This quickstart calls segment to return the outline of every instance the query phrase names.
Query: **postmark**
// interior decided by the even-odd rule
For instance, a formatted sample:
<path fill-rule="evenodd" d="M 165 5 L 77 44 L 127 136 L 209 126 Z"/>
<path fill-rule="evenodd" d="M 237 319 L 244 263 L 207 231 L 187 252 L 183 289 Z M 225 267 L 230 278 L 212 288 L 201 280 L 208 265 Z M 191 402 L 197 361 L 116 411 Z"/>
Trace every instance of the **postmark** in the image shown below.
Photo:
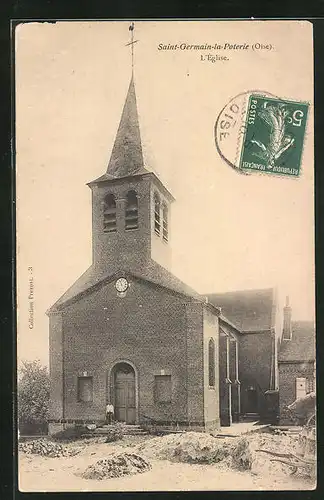
<path fill-rule="evenodd" d="M 215 143 L 218 153 L 225 163 L 226 163 L 240 173 L 247 174 L 250 172 L 240 169 L 240 156 L 246 125 L 247 107 L 250 95 L 254 94 L 267 96 L 270 97 L 275 97 L 274 95 L 259 89 L 260 90 L 246 91 L 241 93 L 230 99 L 228 103 L 224 106 L 217 117 L 214 129 Z"/>
<path fill-rule="evenodd" d="M 309 104 L 300 102 L 279 99 L 253 94 L 249 97 L 247 112 L 247 117 L 240 158 L 239 169 L 251 171 L 259 171 L 290 176 L 299 176 Z"/>
<path fill-rule="evenodd" d="M 299 176 L 304 140 L 307 116 L 309 104 L 286 100 L 279 97 L 267 91 L 259 90 L 253 90 L 240 93 L 234 97 L 223 107 L 216 120 L 214 131 L 216 148 L 221 158 L 238 173 L 248 175 L 252 173 L 269 173 L 294 176 Z M 273 115 L 273 123 L 267 114 Z M 275 119 L 276 113 L 282 117 Z M 263 110 L 269 106 L 266 112 Z M 264 158 L 260 157 L 264 152 Z M 272 110 L 271 106 L 277 109 Z"/>

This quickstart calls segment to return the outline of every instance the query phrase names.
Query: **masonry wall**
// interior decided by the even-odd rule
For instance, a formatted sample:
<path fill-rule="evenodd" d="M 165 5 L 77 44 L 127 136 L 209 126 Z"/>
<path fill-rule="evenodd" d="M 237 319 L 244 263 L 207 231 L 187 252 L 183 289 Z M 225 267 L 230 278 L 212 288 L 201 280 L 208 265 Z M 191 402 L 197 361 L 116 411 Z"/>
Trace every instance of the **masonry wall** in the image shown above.
<path fill-rule="evenodd" d="M 220 334 L 219 341 L 219 353 L 220 357 L 219 366 L 219 387 L 220 409 L 220 420 L 222 426 L 227 426 L 231 425 L 231 387 L 229 384 L 229 380 L 227 377 L 227 338 L 224 334 Z"/>
<path fill-rule="evenodd" d="M 204 407 L 204 359 L 203 320 L 203 304 L 191 301 L 186 304 L 186 358 L 183 360 L 186 367 L 187 393 L 187 420 L 190 426 L 195 426 L 204 428 L 205 424 Z"/>
<path fill-rule="evenodd" d="M 173 421 L 186 422 L 190 416 L 192 423 L 203 420 L 203 395 L 202 356 L 202 328 L 196 329 L 201 313 L 197 308 L 189 310 L 186 298 L 139 280 L 132 282 L 125 298 L 118 298 L 113 282 L 79 301 L 66 307 L 63 313 L 62 323 L 64 334 L 64 411 L 62 417 L 66 419 L 104 419 L 105 403 L 109 398 L 109 374 L 112 367 L 117 361 L 129 361 L 135 366 L 138 374 L 139 404 L 139 420 L 144 421 L 146 416 L 158 421 Z M 172 403 L 159 403 L 154 402 L 154 376 L 162 370 L 172 375 Z M 88 403 L 77 401 L 77 378 L 85 372 L 93 378 L 93 401 Z M 57 345 L 52 344 L 51 359 L 55 359 Z M 188 412 L 188 398 L 196 399 Z M 190 381 L 190 391 L 188 391 L 188 377 Z"/>
<path fill-rule="evenodd" d="M 50 379 L 50 396 L 49 419 L 60 419 L 64 418 L 63 399 L 64 395 L 63 390 L 63 343 L 62 320 L 62 316 L 59 312 L 51 315 L 49 319 L 49 349 L 50 355 L 49 359 Z"/>
<path fill-rule="evenodd" d="M 280 425 L 291 425 L 293 422 L 286 408 L 286 406 L 294 402 L 296 398 L 296 378 L 300 377 L 308 379 L 313 379 L 314 369 L 314 362 L 287 363 L 279 362 L 279 396 L 280 418 Z"/>
<path fill-rule="evenodd" d="M 210 430 L 218 428 L 220 424 L 219 389 L 219 324 L 218 317 L 211 312 L 205 309 L 204 312 L 203 334 L 204 350 L 204 420 L 206 429 Z M 215 351 L 215 385 L 212 387 L 209 386 L 209 366 L 208 347 L 210 339 L 214 339 Z"/>
<path fill-rule="evenodd" d="M 124 179 L 100 184 L 92 187 L 92 236 L 93 262 L 96 267 L 102 269 L 112 272 L 117 266 L 121 267 L 126 264 L 128 268 L 139 268 L 145 264 L 150 254 L 150 235 L 151 231 L 150 222 L 150 183 L 148 179 L 144 180 L 140 177 L 135 177 L 125 183 Z M 135 190 L 138 196 L 138 219 L 139 227 L 135 230 L 125 230 L 125 207 L 127 192 L 130 190 Z M 113 194 L 116 199 L 117 232 L 103 232 L 103 217 L 104 199 L 107 194 Z"/>
<path fill-rule="evenodd" d="M 170 232 L 171 207 L 167 197 L 162 194 L 166 190 L 158 187 L 158 183 L 150 175 L 130 177 L 126 182 L 124 178 L 111 181 L 92 186 L 92 234 L 93 262 L 96 268 L 112 273 L 116 268 L 139 269 L 146 265 L 150 257 L 169 270 L 171 262 L 171 249 L 170 242 L 164 242 L 162 235 L 162 208 L 161 212 L 161 233 L 159 237 L 154 231 L 154 192 L 159 193 L 161 201 L 168 205 L 168 227 Z M 114 194 L 116 201 L 116 210 L 117 232 L 103 232 L 103 217 L 104 199 L 107 194 Z M 138 229 L 125 230 L 125 207 L 127 194 L 131 189 L 137 193 L 138 207 Z"/>

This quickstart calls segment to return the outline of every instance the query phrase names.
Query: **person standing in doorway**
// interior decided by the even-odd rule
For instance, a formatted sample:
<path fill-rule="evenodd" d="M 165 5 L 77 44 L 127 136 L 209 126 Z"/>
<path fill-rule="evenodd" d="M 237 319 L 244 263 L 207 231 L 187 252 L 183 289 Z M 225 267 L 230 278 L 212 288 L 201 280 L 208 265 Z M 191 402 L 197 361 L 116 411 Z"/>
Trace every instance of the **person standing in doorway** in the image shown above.
<path fill-rule="evenodd" d="M 109 424 L 113 423 L 114 415 L 114 407 L 111 402 L 108 402 L 106 406 L 106 423 Z"/>

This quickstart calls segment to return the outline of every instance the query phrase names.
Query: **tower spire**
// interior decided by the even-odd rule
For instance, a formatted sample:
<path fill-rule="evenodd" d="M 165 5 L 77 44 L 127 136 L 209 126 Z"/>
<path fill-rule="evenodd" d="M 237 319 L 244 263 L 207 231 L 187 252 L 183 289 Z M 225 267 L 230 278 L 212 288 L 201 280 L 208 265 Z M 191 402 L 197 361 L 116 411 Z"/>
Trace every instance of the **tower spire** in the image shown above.
<path fill-rule="evenodd" d="M 129 30 L 131 34 L 131 41 L 126 46 L 131 46 L 131 57 L 132 69 L 131 78 L 120 121 L 106 173 L 102 176 L 93 182 L 103 181 L 109 179 L 118 178 L 136 174 L 141 174 L 149 172 L 144 166 L 144 162 L 137 106 L 134 79 L 134 51 L 133 46 L 139 40 L 134 40 L 134 23 L 130 23 Z"/>
<path fill-rule="evenodd" d="M 113 177 L 121 177 L 141 172 L 144 168 L 144 162 L 142 148 L 136 99 L 134 81 L 132 76 L 121 118 L 110 159 L 108 166 L 107 173 Z"/>
<path fill-rule="evenodd" d="M 132 75 L 119 126 L 107 170 L 107 174 L 113 177 L 121 177 L 145 172 L 141 138 L 139 124 L 133 70 L 134 72 L 134 51 L 133 47 L 137 40 L 134 40 L 134 22 L 128 27 L 131 34 L 131 41 L 126 45 L 131 47 L 132 67 Z"/>

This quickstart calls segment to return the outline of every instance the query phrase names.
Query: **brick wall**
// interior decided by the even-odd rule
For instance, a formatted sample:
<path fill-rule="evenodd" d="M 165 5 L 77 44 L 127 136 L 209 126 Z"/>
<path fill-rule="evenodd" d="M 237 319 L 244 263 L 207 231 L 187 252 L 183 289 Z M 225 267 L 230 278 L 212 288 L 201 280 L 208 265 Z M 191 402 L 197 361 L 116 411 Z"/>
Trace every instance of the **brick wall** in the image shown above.
<path fill-rule="evenodd" d="M 220 335 L 219 342 L 220 363 L 219 364 L 219 376 L 220 380 L 219 385 L 220 409 L 220 417 L 221 425 L 227 426 L 231 425 L 232 421 L 232 410 L 231 406 L 232 394 L 232 386 L 230 380 L 227 376 L 227 354 L 228 338 L 224 335 Z"/>
<path fill-rule="evenodd" d="M 149 257 L 150 251 L 150 214 L 148 208 L 150 205 L 150 183 L 139 178 L 134 178 L 132 181 L 126 182 L 122 179 L 112 183 L 102 183 L 92 188 L 92 237 L 93 261 L 96 267 L 109 270 L 118 266 L 122 266 L 126 263 L 133 268 L 139 267 L 143 265 Z M 138 213 L 139 227 L 135 230 L 125 231 L 125 201 L 128 190 L 135 190 L 138 195 Z M 109 233 L 103 232 L 103 203 L 104 197 L 109 193 L 114 194 L 116 201 L 117 231 Z"/>
<path fill-rule="evenodd" d="M 314 362 L 287 363 L 279 362 L 279 396 L 280 418 L 280 425 L 291 425 L 292 421 L 290 416 L 285 407 L 295 401 L 296 397 L 296 378 L 299 377 L 312 379 L 314 372 Z"/>
<path fill-rule="evenodd" d="M 112 273 L 115 268 L 125 266 L 129 269 L 141 269 L 151 257 L 166 268 L 170 268 L 171 256 L 170 243 L 165 242 L 162 237 L 158 237 L 154 232 L 154 207 L 153 198 L 155 190 L 160 193 L 161 201 L 168 203 L 169 221 L 170 226 L 171 213 L 165 189 L 156 182 L 152 176 L 148 175 L 143 177 L 137 176 L 126 180 L 122 179 L 105 183 L 100 183 L 92 187 L 92 236 L 93 262 L 97 268 L 110 270 Z M 103 201 L 105 196 L 111 193 L 116 197 L 116 203 L 117 231 L 108 233 L 103 231 Z M 138 196 L 138 228 L 133 230 L 125 230 L 125 208 L 126 196 L 129 190 L 135 190 Z M 161 214 L 161 233 L 162 231 L 162 212 Z"/>
<path fill-rule="evenodd" d="M 201 303 L 191 302 L 186 304 L 186 363 L 187 367 L 186 371 L 187 389 L 187 419 L 190 425 L 195 424 L 199 426 L 204 426 L 204 379 L 203 375 L 204 371 L 203 332 L 203 306 Z"/>
<path fill-rule="evenodd" d="M 187 304 L 189 299 L 143 281 L 135 279 L 124 298 L 117 297 L 114 283 L 110 283 L 98 290 L 65 308 L 62 317 L 62 325 L 64 333 L 64 361 L 65 377 L 64 381 L 65 407 L 63 419 L 103 419 L 106 401 L 109 397 L 109 371 L 116 361 L 129 361 L 135 366 L 138 374 L 139 404 L 139 416 L 142 421 L 144 415 L 157 420 L 167 421 L 171 420 L 203 423 L 203 352 L 202 329 L 202 304 Z M 58 326 L 54 315 L 51 319 L 52 328 L 50 352 L 51 364 L 51 377 L 54 382 L 55 389 L 52 393 L 53 407 L 61 408 L 60 342 L 57 334 Z M 172 402 L 160 404 L 154 401 L 154 376 L 161 370 L 165 370 L 172 375 Z M 77 379 L 85 370 L 93 379 L 93 402 L 77 402 Z M 59 415 L 57 411 L 52 414 L 52 419 Z"/>
<path fill-rule="evenodd" d="M 62 322 L 62 315 L 58 313 L 51 315 L 49 319 L 49 350 L 50 354 L 49 358 L 50 380 L 50 398 L 49 417 L 52 419 L 60 419 L 64 418 L 63 403 L 63 345 Z"/>
<path fill-rule="evenodd" d="M 219 389 L 219 326 L 218 317 L 211 312 L 205 309 L 204 312 L 203 335 L 204 347 L 204 417 L 205 427 L 208 429 L 214 429 L 220 426 Z M 209 378 L 208 347 L 210 338 L 214 340 L 215 350 L 215 383 L 214 387 L 209 387 Z"/>

